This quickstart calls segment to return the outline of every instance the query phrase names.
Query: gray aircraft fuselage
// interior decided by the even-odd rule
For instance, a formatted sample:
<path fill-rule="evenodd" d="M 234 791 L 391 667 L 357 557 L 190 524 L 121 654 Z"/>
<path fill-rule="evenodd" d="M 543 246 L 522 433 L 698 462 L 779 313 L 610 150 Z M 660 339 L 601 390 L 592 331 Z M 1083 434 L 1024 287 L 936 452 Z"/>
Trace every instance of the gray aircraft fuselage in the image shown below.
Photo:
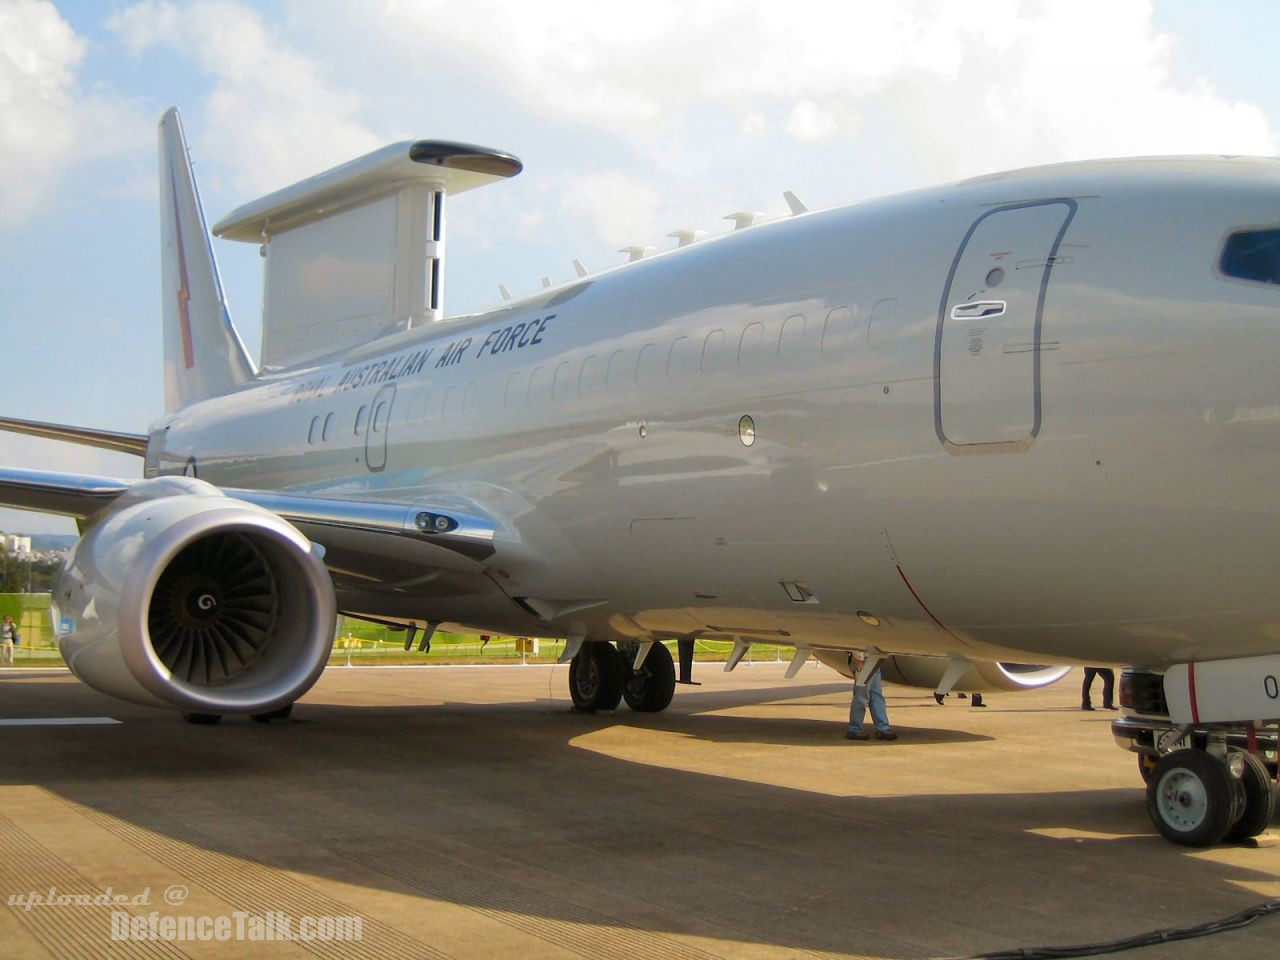
<path fill-rule="evenodd" d="M 458 503 L 495 521 L 497 553 L 486 563 L 459 560 L 453 571 L 405 555 L 332 563 L 340 609 L 396 620 L 460 622 L 510 633 L 578 633 L 601 640 L 703 635 L 1004 659 L 1157 664 L 1268 653 L 1280 649 L 1280 508 L 1275 488 L 1280 475 L 1280 287 L 1224 277 L 1217 268 L 1229 232 L 1280 221 L 1280 161 L 1200 158 L 1093 162 L 1005 174 L 755 226 L 470 315 L 396 335 L 175 412 L 153 427 L 147 474 L 194 472 L 217 485 L 376 501 Z"/>

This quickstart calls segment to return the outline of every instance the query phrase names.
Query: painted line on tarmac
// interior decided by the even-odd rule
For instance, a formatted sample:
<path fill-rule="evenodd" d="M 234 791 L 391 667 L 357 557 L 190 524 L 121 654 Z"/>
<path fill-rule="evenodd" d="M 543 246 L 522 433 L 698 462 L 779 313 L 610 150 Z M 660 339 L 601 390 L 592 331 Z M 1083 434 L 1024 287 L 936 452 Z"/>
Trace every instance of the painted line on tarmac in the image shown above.
<path fill-rule="evenodd" d="M 83 725 L 102 725 L 119 724 L 123 722 L 109 717 L 50 717 L 48 718 L 0 718 L 0 726 L 10 727 L 17 726 L 60 726 Z"/>

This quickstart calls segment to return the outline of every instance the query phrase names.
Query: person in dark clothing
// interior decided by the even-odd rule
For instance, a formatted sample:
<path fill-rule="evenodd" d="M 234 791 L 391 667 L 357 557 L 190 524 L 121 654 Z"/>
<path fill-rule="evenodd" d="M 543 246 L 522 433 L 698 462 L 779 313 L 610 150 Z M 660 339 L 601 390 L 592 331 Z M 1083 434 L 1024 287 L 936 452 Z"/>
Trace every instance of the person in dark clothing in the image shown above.
<path fill-rule="evenodd" d="M 1082 690 L 1082 704 L 1081 709 L 1085 711 L 1092 711 L 1094 708 L 1091 701 L 1091 687 L 1095 676 L 1101 676 L 1103 683 L 1103 709 L 1116 710 L 1113 700 L 1114 680 L 1114 670 L 1110 668 L 1094 667 L 1090 666 L 1084 668 L 1084 676 Z"/>

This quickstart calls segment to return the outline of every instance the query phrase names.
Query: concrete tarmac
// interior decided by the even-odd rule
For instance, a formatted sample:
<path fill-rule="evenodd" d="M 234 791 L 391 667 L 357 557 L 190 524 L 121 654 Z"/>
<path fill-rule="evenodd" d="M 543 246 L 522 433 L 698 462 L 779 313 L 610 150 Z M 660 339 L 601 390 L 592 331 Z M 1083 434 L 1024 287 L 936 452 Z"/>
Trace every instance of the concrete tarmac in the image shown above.
<path fill-rule="evenodd" d="M 566 667 L 330 668 L 287 721 L 261 725 L 235 718 L 209 728 L 100 696 L 61 671 L 0 670 L 0 719 L 112 717 L 115 724 L 0 726 L 0 898 L 0 958 L 69 957 L 640 958 L 932 957 L 1105 940 L 1224 917 L 1280 894 L 1280 847 L 1186 850 L 1160 840 L 1148 821 L 1135 758 L 1111 742 L 1108 712 L 1079 712 L 1079 672 L 1042 692 L 988 695 L 987 710 L 953 698 L 939 708 L 927 692 L 885 685 L 897 743 L 845 741 L 850 685 L 812 662 L 787 683 L 783 664 L 745 664 L 727 676 L 717 664 L 698 664 L 699 687 L 681 687 L 667 713 L 579 715 L 569 710 Z M 204 933 L 268 933 L 308 917 L 359 917 L 359 942 L 112 940 L 112 913 L 142 919 L 116 933 L 146 934 L 147 916 L 207 918 Z M 1240 931 L 1122 954 L 1145 958 L 1275 957 L 1279 915 Z M 13 897 L 111 894 L 137 903 L 34 905 Z"/>

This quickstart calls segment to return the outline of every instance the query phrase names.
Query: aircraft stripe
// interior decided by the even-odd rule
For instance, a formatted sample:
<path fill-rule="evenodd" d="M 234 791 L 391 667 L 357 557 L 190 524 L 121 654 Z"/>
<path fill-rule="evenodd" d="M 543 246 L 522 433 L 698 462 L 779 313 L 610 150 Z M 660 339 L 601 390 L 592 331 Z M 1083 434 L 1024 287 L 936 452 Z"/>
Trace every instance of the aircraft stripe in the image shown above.
<path fill-rule="evenodd" d="M 957 636 L 938 619 L 922 600 L 909 581 L 900 565 L 895 566 L 902 580 L 923 611 L 932 619 L 934 623 L 950 637 L 958 642 L 963 642 Z"/>
<path fill-rule="evenodd" d="M 1196 688 L 1195 671 L 1195 663 L 1188 663 L 1188 689 L 1192 719 L 1193 723 L 1200 723 Z"/>

